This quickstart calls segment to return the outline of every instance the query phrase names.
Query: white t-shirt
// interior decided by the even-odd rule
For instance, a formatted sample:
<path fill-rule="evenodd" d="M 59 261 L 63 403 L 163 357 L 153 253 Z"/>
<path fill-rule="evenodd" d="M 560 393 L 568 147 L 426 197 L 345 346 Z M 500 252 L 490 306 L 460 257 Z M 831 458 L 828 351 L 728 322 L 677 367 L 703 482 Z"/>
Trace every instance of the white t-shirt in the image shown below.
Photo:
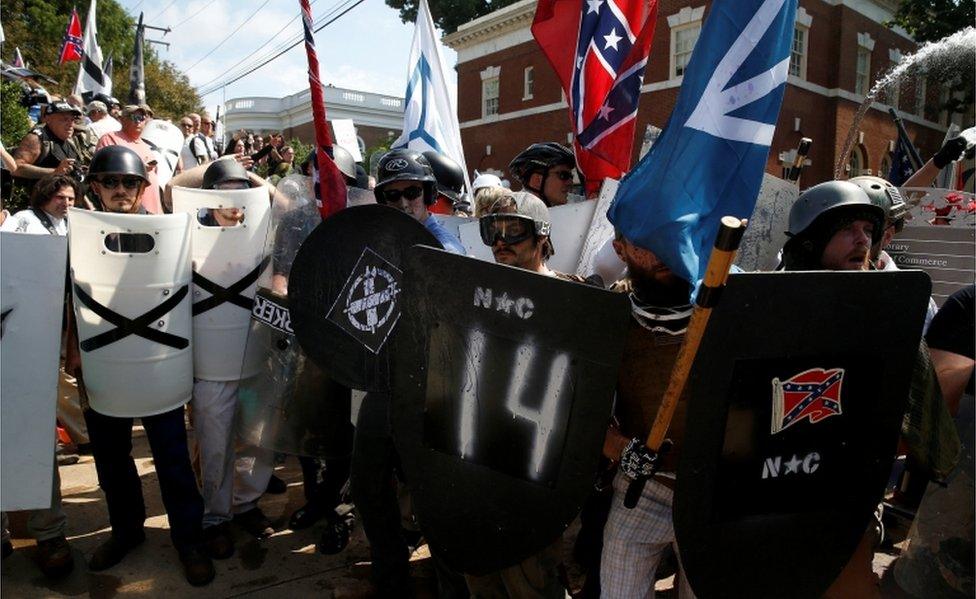
<path fill-rule="evenodd" d="M 25 209 L 14 214 L 6 219 L 0 227 L 0 231 L 7 231 L 34 234 L 50 234 L 46 226 L 31 209 Z M 58 235 L 66 236 L 68 231 L 66 219 L 57 217 L 47 214 Z"/>

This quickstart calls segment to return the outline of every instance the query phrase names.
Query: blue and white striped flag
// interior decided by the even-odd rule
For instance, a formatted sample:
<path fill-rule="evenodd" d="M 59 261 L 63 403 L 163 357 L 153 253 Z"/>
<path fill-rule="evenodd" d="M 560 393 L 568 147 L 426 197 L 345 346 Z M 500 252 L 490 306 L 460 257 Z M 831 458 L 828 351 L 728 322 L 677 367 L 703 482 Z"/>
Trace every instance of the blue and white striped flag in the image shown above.
<path fill-rule="evenodd" d="M 432 150 L 446 155 L 456 161 L 464 172 L 466 188 L 470 189 L 468 170 L 465 163 L 455 103 L 449 91 L 445 75 L 447 71 L 438 46 L 438 40 L 426 0 L 419 0 L 415 31 L 408 63 L 408 80 L 405 97 L 404 124 L 402 135 L 393 143 L 392 148 L 406 148 L 420 152 Z"/>

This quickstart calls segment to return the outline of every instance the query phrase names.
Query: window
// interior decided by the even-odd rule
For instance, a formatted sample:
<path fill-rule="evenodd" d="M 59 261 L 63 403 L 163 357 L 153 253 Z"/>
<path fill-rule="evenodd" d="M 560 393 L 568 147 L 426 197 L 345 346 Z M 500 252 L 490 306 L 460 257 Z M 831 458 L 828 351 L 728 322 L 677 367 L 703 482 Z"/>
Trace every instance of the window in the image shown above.
<path fill-rule="evenodd" d="M 892 161 L 891 154 L 888 152 L 882 160 L 880 170 L 878 176 L 885 178 L 888 178 L 891 172 L 892 166 Z"/>
<path fill-rule="evenodd" d="M 701 29 L 700 22 L 672 30 L 672 78 L 681 77 L 685 71 Z"/>
<path fill-rule="evenodd" d="M 496 66 L 490 66 L 480 72 L 482 83 L 482 118 L 497 115 L 499 112 L 499 87 L 500 67 Z"/>
<path fill-rule="evenodd" d="M 533 98 L 534 84 L 534 70 L 532 66 L 524 68 L 523 87 L 523 100 L 528 100 Z"/>
<path fill-rule="evenodd" d="M 948 109 L 948 105 L 952 95 L 949 88 L 950 82 L 944 82 L 939 89 L 939 103 L 938 108 L 939 112 L 938 123 L 944 126 L 948 126 L 951 120 L 951 116 Z"/>
<path fill-rule="evenodd" d="M 901 92 L 899 79 L 895 78 L 888 86 L 885 91 L 887 104 L 897 110 L 899 107 L 900 92 Z M 898 61 L 891 61 L 890 66 L 893 70 L 898 63 Z"/>
<path fill-rule="evenodd" d="M 853 177 L 865 174 L 871 174 L 863 172 L 863 167 L 865 163 L 861 149 L 858 145 L 851 149 L 847 167 L 848 173 L 848 177 Z"/>
<path fill-rule="evenodd" d="M 797 24 L 794 29 L 790 56 L 789 71 L 789 75 L 795 76 L 805 80 L 806 77 L 806 50 L 807 44 L 808 28 Z"/>
<path fill-rule="evenodd" d="M 857 55 L 856 70 L 855 93 L 861 95 L 866 95 L 870 89 L 870 82 L 871 84 L 870 73 L 871 51 L 864 47 L 859 47 Z"/>

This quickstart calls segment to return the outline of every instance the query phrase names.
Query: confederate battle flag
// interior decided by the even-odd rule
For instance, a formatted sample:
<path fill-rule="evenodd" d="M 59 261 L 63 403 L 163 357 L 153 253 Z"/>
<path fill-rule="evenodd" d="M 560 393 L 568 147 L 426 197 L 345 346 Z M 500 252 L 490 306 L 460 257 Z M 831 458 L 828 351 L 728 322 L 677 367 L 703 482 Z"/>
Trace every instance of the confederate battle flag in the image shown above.
<path fill-rule="evenodd" d="M 805 419 L 812 423 L 816 423 L 828 417 L 842 414 L 841 391 L 844 374 L 844 368 L 826 369 L 815 368 L 804 371 L 783 381 L 775 377 L 772 382 L 773 392 L 773 407 L 771 433 L 775 434 Z"/>
<path fill-rule="evenodd" d="M 619 178 L 630 166 L 639 97 L 654 31 L 658 0 L 539 0 L 531 31 L 559 77 L 570 108 L 578 166 L 586 177 L 588 192 L 596 191 L 604 177 Z M 568 32 L 578 32 L 575 37 Z"/>
<path fill-rule="evenodd" d="M 59 61 L 59 65 L 63 65 L 65 62 L 82 60 L 83 54 L 83 47 L 82 30 L 79 17 L 74 7 L 63 40 L 63 44 L 60 55 Z"/>

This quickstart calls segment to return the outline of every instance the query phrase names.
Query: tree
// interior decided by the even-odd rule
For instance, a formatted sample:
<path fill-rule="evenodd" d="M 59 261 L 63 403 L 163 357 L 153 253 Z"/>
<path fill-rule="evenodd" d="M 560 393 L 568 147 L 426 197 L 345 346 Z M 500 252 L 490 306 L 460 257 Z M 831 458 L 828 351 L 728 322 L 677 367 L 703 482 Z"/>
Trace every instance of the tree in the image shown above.
<path fill-rule="evenodd" d="M 432 18 L 436 26 L 447 34 L 455 32 L 459 26 L 469 21 L 514 3 L 518 0 L 428 0 Z M 418 0 L 386 0 L 387 5 L 399 10 L 401 20 L 405 23 L 415 23 L 418 7 Z"/>
<path fill-rule="evenodd" d="M 976 4 L 971 0 L 902 0 L 893 18 L 887 25 L 903 27 L 918 43 L 935 42 L 973 25 L 976 20 Z M 974 81 L 973 58 L 970 56 L 959 57 L 959 67 L 939 78 L 939 84 L 948 86 L 951 93 L 948 99 L 940 108 L 951 112 L 967 112 L 974 102 Z"/>
<path fill-rule="evenodd" d="M 4 16 L 5 48 L 19 47 L 31 67 L 58 81 L 47 90 L 60 95 L 70 94 L 75 84 L 80 63 L 74 62 L 58 65 L 58 59 L 67 22 L 75 3 L 73 0 L 0 0 L 0 11 Z M 201 100 L 185 75 L 171 63 L 160 59 L 151 45 L 147 43 L 144 58 L 147 95 L 147 101 L 159 118 L 176 118 L 188 112 L 200 111 Z M 129 90 L 128 74 L 135 35 L 135 22 L 115 0 L 99 0 L 98 5 L 98 41 L 104 56 L 112 55 L 114 63 L 113 77 L 114 95 L 124 102 Z M 84 27 L 87 6 L 82 6 L 79 16 Z"/>
<path fill-rule="evenodd" d="M 970 0 L 902 0 L 889 26 L 895 25 L 903 27 L 917 42 L 922 43 L 939 40 L 972 25 L 976 19 L 976 4 Z"/>

